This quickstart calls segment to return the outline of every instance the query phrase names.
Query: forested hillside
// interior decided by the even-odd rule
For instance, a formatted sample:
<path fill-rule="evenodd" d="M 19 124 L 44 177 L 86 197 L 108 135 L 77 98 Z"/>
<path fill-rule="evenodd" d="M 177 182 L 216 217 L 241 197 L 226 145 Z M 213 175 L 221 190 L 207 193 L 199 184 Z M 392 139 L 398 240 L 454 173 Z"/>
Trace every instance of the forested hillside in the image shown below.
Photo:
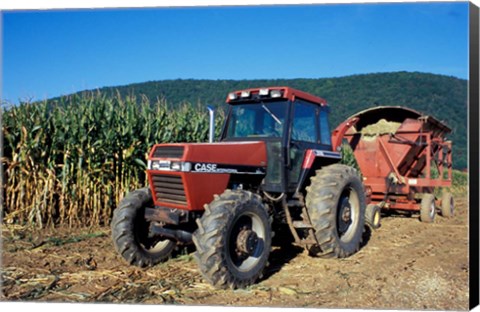
<path fill-rule="evenodd" d="M 158 98 L 166 100 L 170 105 L 175 106 L 186 103 L 194 105 L 212 105 L 219 106 L 223 104 L 229 91 L 251 87 L 274 86 L 290 86 L 324 98 L 328 101 L 331 107 L 331 123 L 333 127 L 348 117 L 359 111 L 373 106 L 386 105 L 396 105 L 409 107 L 432 116 L 447 123 L 453 130 L 451 136 L 454 146 L 454 167 L 462 169 L 467 167 L 467 81 L 453 77 L 423 73 L 411 72 L 396 72 L 372 74 L 356 75 L 338 78 L 306 79 L 245 80 L 173 80 L 153 81 L 122 86 L 100 88 L 101 93 L 114 95 L 118 93 L 123 97 L 128 95 L 145 96 L 151 100 Z"/>

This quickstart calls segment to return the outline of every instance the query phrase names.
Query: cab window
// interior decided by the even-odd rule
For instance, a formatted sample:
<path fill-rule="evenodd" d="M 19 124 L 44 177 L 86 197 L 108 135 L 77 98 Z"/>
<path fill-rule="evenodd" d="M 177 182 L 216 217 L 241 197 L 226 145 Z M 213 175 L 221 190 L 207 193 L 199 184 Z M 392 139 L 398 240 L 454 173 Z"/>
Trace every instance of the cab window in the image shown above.
<path fill-rule="evenodd" d="M 237 105 L 233 106 L 230 115 L 227 131 L 227 138 L 252 138 L 257 137 L 274 138 L 278 138 L 282 137 L 285 126 L 285 122 L 287 109 L 287 101 L 282 101 L 280 102 L 262 102 L 258 103 Z"/>
<path fill-rule="evenodd" d="M 319 117 L 320 133 L 320 143 L 324 145 L 331 145 L 331 135 L 328 120 L 328 111 L 324 108 L 323 107 L 320 111 Z"/>
<path fill-rule="evenodd" d="M 293 125 L 292 132 L 292 140 L 299 141 L 315 143 L 318 142 L 316 122 L 317 120 L 317 106 L 315 105 L 299 101 L 296 101 L 294 109 Z"/>

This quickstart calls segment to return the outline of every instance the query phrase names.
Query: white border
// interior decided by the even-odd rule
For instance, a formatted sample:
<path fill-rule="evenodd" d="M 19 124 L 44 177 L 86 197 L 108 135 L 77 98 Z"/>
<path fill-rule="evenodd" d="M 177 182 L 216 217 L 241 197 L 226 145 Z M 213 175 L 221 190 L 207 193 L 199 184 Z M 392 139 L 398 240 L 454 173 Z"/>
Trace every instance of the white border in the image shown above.
<path fill-rule="evenodd" d="M 9 0 L 0 2 L 0 11 L 19 10 L 75 9 L 108 8 L 171 7 L 206 6 L 235 6 L 258 5 L 283 5 L 314 4 L 367 3 L 398 3 L 402 2 L 406 3 L 423 2 L 466 2 L 468 1 L 448 0 L 423 1 L 407 0 L 403 1 L 373 0 L 352 1 L 346 0 L 324 0 L 320 1 L 316 0 L 304 1 L 278 0 L 248 0 L 244 1 L 234 0 L 218 1 L 220 0 L 179 0 L 175 1 L 169 0 L 165 1 L 153 0 L 86 0 L 82 1 L 46 0 L 42 0 L 41 2 L 29 0 Z M 54 303 L 6 302 L 1 301 L 0 304 L 1 310 L 7 311 L 22 310 L 26 309 L 36 311 L 55 311 L 84 312 L 86 308 L 95 311 L 101 311 L 130 312 L 133 310 L 138 310 L 139 305 L 119 304 L 66 304 Z M 271 311 L 292 312 L 305 311 L 305 309 L 291 308 L 257 308 L 233 307 L 189 306 L 141 305 L 140 311 L 153 311 L 158 312 L 160 308 L 163 311 L 185 311 L 193 308 L 199 312 L 206 311 L 210 312 L 219 311 Z M 471 0 L 471 2 L 480 7 L 480 0 Z M 3 25 L 0 17 L 0 30 L 3 34 Z M 335 311 L 355 311 L 344 309 L 335 309 Z M 321 309 L 312 309 L 318 311 L 330 311 Z M 479 306 L 474 311 L 480 311 Z M 0 292 L 0 300 L 2 300 L 1 290 Z M 383 310 L 386 311 L 398 311 L 396 310 Z"/>

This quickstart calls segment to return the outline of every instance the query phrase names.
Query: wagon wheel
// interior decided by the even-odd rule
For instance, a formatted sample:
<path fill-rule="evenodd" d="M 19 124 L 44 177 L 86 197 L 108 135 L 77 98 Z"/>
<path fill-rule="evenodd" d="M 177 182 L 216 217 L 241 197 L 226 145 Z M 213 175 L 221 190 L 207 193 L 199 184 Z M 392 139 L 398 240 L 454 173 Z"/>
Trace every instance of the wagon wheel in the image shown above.
<path fill-rule="evenodd" d="M 366 208 L 365 215 L 365 223 L 373 229 L 377 229 L 381 226 L 380 222 L 381 218 L 381 208 L 377 205 L 373 204 L 369 204 Z"/>
<path fill-rule="evenodd" d="M 431 223 L 434 221 L 435 215 L 435 196 L 432 194 L 428 194 L 428 193 L 423 195 L 421 202 L 420 215 L 420 219 L 422 222 Z"/>
<path fill-rule="evenodd" d="M 448 218 L 453 217 L 454 213 L 454 200 L 452 194 L 448 192 L 443 192 L 442 197 L 441 212 L 443 217 L 447 217 Z"/>

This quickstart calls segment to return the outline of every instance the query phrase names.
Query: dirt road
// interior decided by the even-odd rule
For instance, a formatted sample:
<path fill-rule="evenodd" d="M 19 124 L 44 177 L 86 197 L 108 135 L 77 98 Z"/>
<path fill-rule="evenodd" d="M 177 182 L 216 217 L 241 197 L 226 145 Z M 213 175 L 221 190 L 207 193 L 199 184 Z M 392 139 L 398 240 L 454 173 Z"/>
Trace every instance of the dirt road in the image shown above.
<path fill-rule="evenodd" d="M 129 266 L 113 250 L 109 228 L 72 230 L 62 229 L 36 232 L 17 226 L 4 226 L 2 231 L 3 241 L 2 275 L 4 300 L 75 302 L 108 302 L 203 305 L 340 308 L 468 310 L 468 219 L 466 198 L 456 198 L 456 216 L 448 220 L 438 215 L 434 224 L 424 224 L 414 217 L 391 216 L 383 218 L 381 228 L 371 233 L 366 233 L 367 242 L 357 254 L 346 259 L 327 260 L 310 257 L 299 248 L 278 248 L 273 251 L 266 277 L 256 285 L 240 290 L 216 290 L 204 282 L 189 251 L 184 250 L 175 258 L 154 268 L 142 269 Z"/>

